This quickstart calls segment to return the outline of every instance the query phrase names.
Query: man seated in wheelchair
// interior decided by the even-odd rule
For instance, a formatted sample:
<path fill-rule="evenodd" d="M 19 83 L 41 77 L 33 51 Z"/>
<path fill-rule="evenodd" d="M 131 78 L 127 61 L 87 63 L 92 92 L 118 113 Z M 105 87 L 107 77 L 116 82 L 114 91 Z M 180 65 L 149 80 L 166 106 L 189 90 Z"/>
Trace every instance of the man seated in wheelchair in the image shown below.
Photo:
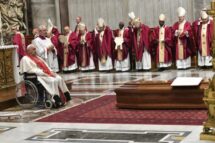
<path fill-rule="evenodd" d="M 20 62 L 20 72 L 23 73 L 36 74 L 38 80 L 52 97 L 54 102 L 55 106 L 58 107 L 62 106 L 63 104 L 60 97 L 60 92 L 61 90 L 64 94 L 66 101 L 67 102 L 71 100 L 70 94 L 68 89 L 63 79 L 57 74 L 52 71 L 48 66 L 45 61 L 38 56 L 37 57 L 36 51 L 36 47 L 32 44 L 31 44 L 27 46 L 27 52 L 26 56 L 23 57 Z"/>

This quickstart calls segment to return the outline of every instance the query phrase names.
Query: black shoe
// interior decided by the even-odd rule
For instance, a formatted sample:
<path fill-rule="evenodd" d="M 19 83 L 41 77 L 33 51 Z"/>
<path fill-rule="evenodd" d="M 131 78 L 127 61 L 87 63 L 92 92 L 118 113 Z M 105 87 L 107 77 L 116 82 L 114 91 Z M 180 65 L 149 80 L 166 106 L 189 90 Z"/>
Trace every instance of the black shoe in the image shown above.
<path fill-rule="evenodd" d="M 69 92 L 65 92 L 64 94 L 66 98 L 66 102 L 70 101 L 71 99 L 70 93 Z"/>
<path fill-rule="evenodd" d="M 53 107 L 58 108 L 61 106 L 62 106 L 62 102 L 59 96 L 58 95 L 54 95 L 53 100 L 54 98 L 55 104 L 54 103 L 55 106 Z"/>

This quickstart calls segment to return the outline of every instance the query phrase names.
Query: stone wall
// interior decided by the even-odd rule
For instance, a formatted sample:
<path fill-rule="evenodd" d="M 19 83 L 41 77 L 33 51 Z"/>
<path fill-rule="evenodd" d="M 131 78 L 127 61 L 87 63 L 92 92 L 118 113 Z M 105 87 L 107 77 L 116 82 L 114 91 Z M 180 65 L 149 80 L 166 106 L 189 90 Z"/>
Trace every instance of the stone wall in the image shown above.
<path fill-rule="evenodd" d="M 83 20 L 90 30 L 94 28 L 96 24 L 96 22 L 99 17 L 103 17 L 108 25 L 109 25 L 113 28 L 117 27 L 119 21 L 124 21 L 126 24 L 128 21 L 128 12 L 133 11 L 135 12 L 136 16 L 140 17 L 143 22 L 149 26 L 153 26 L 157 25 L 158 21 L 158 17 L 160 13 L 166 14 L 167 18 L 167 25 L 172 25 L 177 19 L 176 11 L 177 7 L 182 6 L 187 10 L 187 20 L 192 21 L 199 17 L 199 13 L 202 8 L 210 8 L 210 0 L 149 0 L 89 0 L 44 0 L 31 0 L 32 13 L 33 23 L 33 27 L 37 27 L 41 24 L 46 24 L 48 17 L 52 20 L 54 24 L 58 26 L 59 28 L 65 26 L 65 21 L 70 22 L 69 23 L 73 30 L 75 26 L 75 19 L 77 16 L 81 16 Z M 65 9 L 69 8 L 68 9 L 68 20 L 65 15 Z M 67 4 L 62 4 L 65 2 Z M 58 8 L 61 7 L 61 9 Z"/>
<path fill-rule="evenodd" d="M 149 26 L 153 26 L 157 25 L 158 21 L 159 14 L 162 13 L 166 14 L 167 18 L 167 25 L 172 25 L 177 19 L 176 9 L 180 6 L 183 6 L 187 11 L 187 20 L 192 21 L 198 17 L 199 17 L 199 13 L 202 8 L 206 7 L 210 7 L 210 0 L 149 0 L 93 0 L 68 0 L 69 4 L 69 13 L 70 25 L 74 30 L 76 16 L 82 16 L 83 21 L 85 22 L 89 29 L 91 29 L 95 27 L 96 22 L 99 17 L 103 17 L 108 25 L 114 28 L 118 27 L 117 26 L 119 21 L 123 21 L 127 23 L 128 21 L 128 12 L 133 11 L 135 12 L 136 16 L 140 17 L 143 22 Z"/>

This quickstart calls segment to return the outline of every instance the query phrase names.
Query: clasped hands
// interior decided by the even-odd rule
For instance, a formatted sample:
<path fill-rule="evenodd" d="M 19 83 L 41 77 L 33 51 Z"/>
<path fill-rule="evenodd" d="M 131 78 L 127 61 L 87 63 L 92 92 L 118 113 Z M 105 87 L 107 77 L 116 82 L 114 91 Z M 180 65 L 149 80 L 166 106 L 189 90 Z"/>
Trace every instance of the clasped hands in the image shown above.
<path fill-rule="evenodd" d="M 189 32 L 187 31 L 180 33 L 180 31 L 178 30 L 175 31 L 175 36 L 178 37 L 183 37 L 185 35 L 187 36 L 185 37 L 189 37 Z"/>
<path fill-rule="evenodd" d="M 54 46 L 52 45 L 51 45 L 47 47 L 47 51 L 53 51 L 54 50 Z"/>

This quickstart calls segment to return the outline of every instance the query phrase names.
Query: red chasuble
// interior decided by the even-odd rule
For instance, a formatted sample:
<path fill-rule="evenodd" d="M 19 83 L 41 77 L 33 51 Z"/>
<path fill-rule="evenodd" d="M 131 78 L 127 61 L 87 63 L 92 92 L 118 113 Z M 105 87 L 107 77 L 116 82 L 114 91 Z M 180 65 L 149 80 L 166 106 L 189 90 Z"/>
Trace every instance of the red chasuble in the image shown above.
<path fill-rule="evenodd" d="M 138 29 L 135 28 L 134 30 L 133 39 L 133 46 L 135 53 L 136 57 L 136 61 L 142 61 L 143 51 L 144 53 L 144 46 L 150 54 L 151 50 L 149 46 L 149 29 L 150 31 L 149 27 L 143 24 L 142 24 L 140 28 L 140 36 L 138 39 Z"/>
<path fill-rule="evenodd" d="M 203 25 L 201 21 L 200 20 L 196 20 L 193 24 L 194 38 L 195 38 L 196 46 L 200 54 L 202 54 L 202 44 L 200 43 L 202 43 L 201 39 L 202 41 L 202 25 Z M 214 24 L 213 20 L 209 20 L 209 21 L 207 25 L 206 38 L 207 55 L 208 56 L 212 55 L 212 46 L 213 38 Z"/>
<path fill-rule="evenodd" d="M 95 45 L 97 49 L 98 58 L 101 60 L 102 60 L 103 55 L 106 59 L 108 55 L 109 57 L 113 58 L 113 39 L 112 32 L 108 26 L 105 27 L 102 43 L 100 40 L 101 33 L 98 33 L 96 36 L 95 42 L 97 43 Z"/>
<path fill-rule="evenodd" d="M 172 32 L 170 27 L 165 26 L 164 29 L 164 34 L 163 32 L 164 36 L 164 63 L 166 63 L 172 61 Z M 159 39 L 160 27 L 158 26 L 153 29 L 152 35 L 151 39 L 152 38 L 151 44 L 152 48 L 156 51 L 156 62 L 159 63 L 159 54 L 160 56 L 159 49 L 159 43 L 157 42 Z"/>
<path fill-rule="evenodd" d="M 76 46 L 78 53 L 79 57 L 78 55 L 78 62 L 79 66 L 84 67 L 89 66 L 90 62 L 90 55 L 91 51 L 93 54 L 93 43 L 92 34 L 89 32 L 87 32 L 85 36 L 85 39 L 86 43 L 82 44 L 81 41 L 81 35 L 80 33 L 77 39 L 77 46 Z"/>
<path fill-rule="evenodd" d="M 183 59 L 185 59 L 192 55 L 194 53 L 195 53 L 194 39 L 193 37 L 192 28 L 190 23 L 186 21 L 184 25 L 184 28 L 182 33 L 181 36 L 177 37 L 177 36 L 174 36 L 173 43 L 174 41 L 174 51 L 176 60 L 179 60 L 179 53 L 178 38 L 181 40 L 183 47 Z M 172 30 L 173 28 L 173 34 L 175 35 L 175 31 L 179 29 L 179 22 L 177 22 L 173 25 Z M 185 33 L 187 30 L 189 34 L 189 37 L 187 37 Z"/>
<path fill-rule="evenodd" d="M 78 43 L 78 37 L 76 33 L 74 32 L 72 32 L 69 37 L 68 53 L 68 55 L 67 61 L 69 67 L 70 66 L 74 64 L 75 63 L 77 48 L 76 50 L 76 46 Z"/>

